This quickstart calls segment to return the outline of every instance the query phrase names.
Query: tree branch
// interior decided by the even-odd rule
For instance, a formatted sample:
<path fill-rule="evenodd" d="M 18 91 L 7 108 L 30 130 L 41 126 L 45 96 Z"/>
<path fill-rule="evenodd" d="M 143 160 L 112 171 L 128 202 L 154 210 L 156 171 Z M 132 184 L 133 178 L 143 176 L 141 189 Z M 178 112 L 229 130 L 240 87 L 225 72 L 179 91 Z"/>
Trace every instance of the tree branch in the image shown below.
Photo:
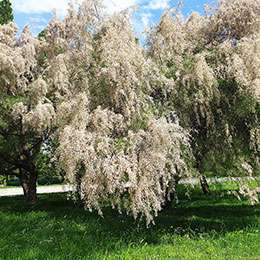
<path fill-rule="evenodd" d="M 25 163 L 27 162 L 23 162 L 20 160 L 16 160 L 11 157 L 0 151 L 0 156 L 3 160 L 9 164 L 14 165 L 16 169 L 17 168 L 22 168 L 28 171 L 30 171 L 30 167 Z"/>
<path fill-rule="evenodd" d="M 15 173 L 14 170 L 18 168 L 15 167 L 9 170 L 6 170 L 1 167 L 0 168 L 0 175 L 8 176 L 9 175 L 13 175 L 17 177 L 19 177 L 19 174 Z"/>

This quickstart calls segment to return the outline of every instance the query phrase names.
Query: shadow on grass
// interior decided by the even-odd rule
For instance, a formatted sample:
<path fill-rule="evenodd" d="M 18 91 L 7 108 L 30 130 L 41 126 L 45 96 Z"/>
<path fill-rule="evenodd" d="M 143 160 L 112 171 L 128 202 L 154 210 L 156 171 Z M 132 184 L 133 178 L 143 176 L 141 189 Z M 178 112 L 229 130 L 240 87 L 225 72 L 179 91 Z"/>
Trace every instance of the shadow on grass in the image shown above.
<path fill-rule="evenodd" d="M 80 207 L 72 201 L 67 199 L 66 194 L 46 194 L 38 195 L 39 199 L 37 204 L 33 206 L 26 204 L 22 196 L 0 198 L 0 225 L 2 230 L 9 225 L 14 225 L 17 233 L 21 232 L 25 229 L 31 234 L 35 234 L 36 243 L 41 243 L 39 236 L 44 237 L 51 237 L 54 242 L 51 250 L 62 248 L 66 251 L 66 240 L 70 241 L 76 248 L 73 257 L 85 255 L 93 255 L 99 252 L 110 252 L 118 247 L 126 247 L 130 244 L 137 245 L 141 243 L 153 244 L 157 244 L 161 243 L 161 239 L 163 234 L 182 236 L 186 234 L 192 234 L 195 236 L 206 233 L 215 237 L 225 234 L 226 232 L 242 230 L 254 225 L 260 225 L 260 205 L 251 206 L 245 201 L 239 201 L 233 197 L 229 196 L 220 197 L 216 194 L 207 197 L 201 194 L 201 191 L 196 190 L 190 199 L 183 194 L 180 195 L 178 204 L 174 203 L 171 208 L 162 212 L 155 219 L 156 225 L 147 229 L 145 220 L 139 220 L 135 221 L 132 217 L 124 214 L 120 214 L 115 210 L 108 208 L 103 208 L 104 218 L 100 217 L 96 212 L 91 213 Z M 12 229 L 6 231 L 6 236 L 11 235 Z M 42 230 L 38 236 L 35 230 Z M 67 250 L 71 252 L 72 249 L 68 246 Z M 26 251 L 28 246 L 21 250 Z M 42 250 L 47 250 L 44 246 Z"/>

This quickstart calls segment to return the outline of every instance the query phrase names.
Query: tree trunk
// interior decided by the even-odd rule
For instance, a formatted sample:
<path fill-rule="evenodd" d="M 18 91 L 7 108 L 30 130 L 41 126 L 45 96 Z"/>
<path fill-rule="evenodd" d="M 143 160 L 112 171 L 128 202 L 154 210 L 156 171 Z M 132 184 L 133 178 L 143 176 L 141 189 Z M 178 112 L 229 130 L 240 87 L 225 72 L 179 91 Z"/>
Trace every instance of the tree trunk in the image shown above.
<path fill-rule="evenodd" d="M 82 180 L 81 182 L 83 176 L 79 171 L 76 176 L 76 190 L 78 202 L 78 204 L 80 207 L 84 207 L 84 202 L 81 196 L 81 184 Z"/>
<path fill-rule="evenodd" d="M 24 195 L 29 203 L 31 204 L 35 204 L 37 200 L 36 186 L 38 174 L 36 169 L 33 169 L 35 170 L 28 173 L 26 173 L 24 169 L 20 169 L 20 174 L 19 178 L 22 186 L 23 187 Z"/>
<path fill-rule="evenodd" d="M 211 193 L 210 189 L 205 176 L 203 175 L 201 175 L 200 178 L 200 182 L 202 190 L 205 195 L 210 195 Z M 198 170 L 199 172 L 200 170 L 201 163 L 202 161 L 202 157 L 201 155 L 197 155 L 196 166 L 196 167 Z"/>
<path fill-rule="evenodd" d="M 205 195 L 210 195 L 211 193 L 209 186 L 206 179 L 204 175 L 203 174 L 200 178 L 200 182 L 202 190 Z"/>
<path fill-rule="evenodd" d="M 173 180 L 171 184 L 172 186 L 171 190 L 174 192 L 170 192 L 169 196 L 168 197 L 169 189 L 167 186 L 166 191 L 165 198 L 165 202 L 162 208 L 164 209 L 162 210 L 167 209 L 171 208 L 172 202 L 175 198 L 176 194 L 176 191 L 179 180 L 180 179 L 177 178 L 173 179 Z"/>

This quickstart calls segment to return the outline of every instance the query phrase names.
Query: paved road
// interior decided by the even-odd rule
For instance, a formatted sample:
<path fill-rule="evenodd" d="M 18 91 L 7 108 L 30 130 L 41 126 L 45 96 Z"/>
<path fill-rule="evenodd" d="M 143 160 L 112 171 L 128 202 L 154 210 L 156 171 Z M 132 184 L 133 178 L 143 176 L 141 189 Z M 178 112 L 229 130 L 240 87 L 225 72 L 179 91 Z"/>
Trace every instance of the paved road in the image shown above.
<path fill-rule="evenodd" d="M 72 190 L 73 188 L 72 186 L 68 185 L 63 185 L 61 186 L 53 186 L 37 187 L 37 194 L 50 193 L 54 193 L 67 192 Z M 8 196 L 23 195 L 23 189 L 21 188 L 8 188 L 4 189 L 0 189 L 0 197 L 3 196 Z"/>
<path fill-rule="evenodd" d="M 52 186 L 38 187 L 37 190 L 37 194 L 50 193 L 56 193 L 72 191 L 73 190 L 73 186 L 69 185 L 63 185 L 61 186 Z M 21 188 L 8 188 L 4 189 L 0 189 L 0 197 L 3 196 L 8 196 L 23 195 L 23 189 Z M 208 183 L 209 182 L 223 182 L 228 181 L 243 180 L 247 179 L 252 180 L 257 178 L 249 177 L 238 178 L 230 177 L 225 177 L 223 178 L 207 178 Z M 198 179 L 193 179 L 189 180 L 187 179 L 183 179 L 185 180 L 180 180 L 179 184 L 180 183 L 185 184 L 189 183 L 193 184 L 198 183 L 201 181 Z M 260 192 L 260 186 L 256 191 Z M 128 188 L 132 184 L 127 184 Z"/>
<path fill-rule="evenodd" d="M 254 180 L 259 178 L 255 177 L 224 177 L 222 178 L 206 178 L 207 182 L 224 182 L 229 181 L 250 180 Z M 201 181 L 197 178 L 195 179 L 184 179 L 179 181 L 179 183 L 186 184 L 190 184 L 188 183 L 193 184 L 198 183 Z"/>

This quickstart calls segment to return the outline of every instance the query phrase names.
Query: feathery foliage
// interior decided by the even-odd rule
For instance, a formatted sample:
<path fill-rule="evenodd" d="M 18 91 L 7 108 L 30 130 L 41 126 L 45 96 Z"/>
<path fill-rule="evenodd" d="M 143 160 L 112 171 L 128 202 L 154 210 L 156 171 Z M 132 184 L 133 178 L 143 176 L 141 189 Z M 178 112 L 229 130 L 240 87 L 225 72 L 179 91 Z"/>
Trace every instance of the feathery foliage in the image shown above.
<path fill-rule="evenodd" d="M 194 13 L 185 21 L 180 12 L 169 10 L 164 13 L 158 25 L 152 27 L 147 36 L 147 48 L 145 49 L 139 44 L 131 24 L 131 8 L 112 15 L 105 14 L 101 0 L 83 1 L 76 11 L 71 4 L 65 19 L 59 20 L 55 14 L 44 31 L 44 37 L 33 38 L 26 28 L 18 39 L 14 34 L 16 26 L 12 23 L 0 27 L 2 82 L 2 90 L 15 98 L 9 109 L 8 118 L 20 126 L 24 134 L 33 133 L 31 141 L 50 133 L 59 141 L 55 156 L 59 168 L 65 171 L 67 180 L 77 186 L 77 191 L 86 208 L 91 211 L 95 209 L 102 215 L 101 206 L 105 199 L 120 212 L 124 208 L 135 217 L 144 216 L 149 224 L 175 192 L 179 179 L 203 175 L 207 171 L 214 171 L 216 175 L 229 176 L 255 176 L 259 174 L 260 130 L 259 121 L 260 83 L 260 43 L 259 39 L 260 7 L 259 2 L 254 0 L 220 1 L 217 8 L 208 8 L 208 14 L 204 16 Z M 252 204 L 258 200 L 257 192 L 241 182 L 239 192 L 248 197 Z"/>

